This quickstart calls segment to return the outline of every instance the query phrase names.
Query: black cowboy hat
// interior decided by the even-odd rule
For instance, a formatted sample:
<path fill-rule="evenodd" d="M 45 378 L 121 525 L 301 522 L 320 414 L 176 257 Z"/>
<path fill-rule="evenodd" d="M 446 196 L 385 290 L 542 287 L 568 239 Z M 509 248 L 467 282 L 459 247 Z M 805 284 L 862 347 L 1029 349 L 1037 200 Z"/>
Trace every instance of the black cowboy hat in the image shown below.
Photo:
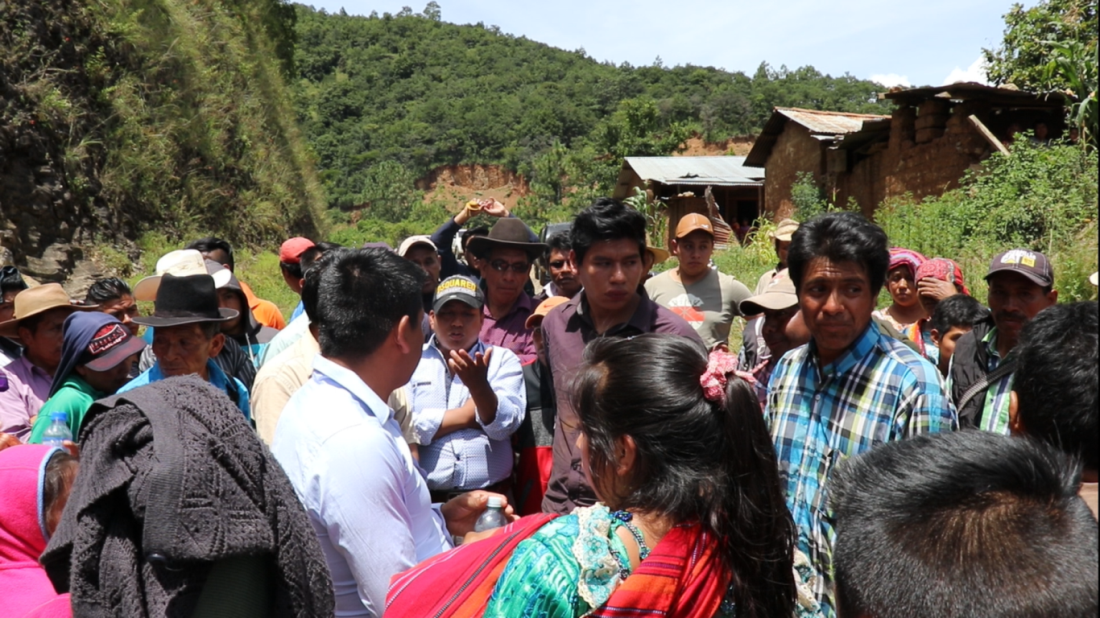
<path fill-rule="evenodd" d="M 154 314 L 150 316 L 134 318 L 134 322 L 142 325 L 154 327 L 168 327 L 195 323 L 212 322 L 224 322 L 238 317 L 239 311 L 226 308 L 219 308 L 214 279 L 211 275 L 175 276 L 169 273 L 162 276 L 156 295 Z"/>
<path fill-rule="evenodd" d="M 546 244 L 529 241 L 529 232 L 526 226 L 520 219 L 510 217 L 499 219 L 486 236 L 477 236 L 471 239 L 466 247 L 468 251 L 477 256 L 483 256 L 496 247 L 518 249 L 526 252 L 532 261 L 541 256 L 547 248 Z"/>

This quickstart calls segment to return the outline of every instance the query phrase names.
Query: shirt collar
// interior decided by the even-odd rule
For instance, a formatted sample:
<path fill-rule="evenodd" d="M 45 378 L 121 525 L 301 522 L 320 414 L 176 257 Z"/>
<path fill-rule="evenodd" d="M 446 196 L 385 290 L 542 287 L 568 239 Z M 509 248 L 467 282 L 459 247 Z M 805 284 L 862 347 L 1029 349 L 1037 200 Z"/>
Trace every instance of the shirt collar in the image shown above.
<path fill-rule="evenodd" d="M 811 340 L 810 348 L 819 371 L 823 378 L 844 374 L 856 366 L 877 346 L 882 336 L 873 319 L 862 334 L 836 359 L 827 365 L 821 366 L 816 351 L 816 342 Z"/>
<path fill-rule="evenodd" d="M 24 366 L 28 376 L 35 374 L 48 380 L 53 378 L 42 368 L 31 362 L 24 352 L 23 355 L 11 362 L 20 363 Z"/>
<path fill-rule="evenodd" d="M 95 399 L 101 399 L 108 395 L 95 389 L 78 375 L 73 372 L 65 381 L 61 387 L 68 386 L 82 393 L 90 396 Z"/>
<path fill-rule="evenodd" d="M 987 351 L 991 356 L 999 359 L 1000 357 L 997 347 L 997 329 L 995 326 L 982 338 L 982 342 L 985 346 Z"/>
<path fill-rule="evenodd" d="M 318 374 L 348 392 L 360 402 L 363 408 L 382 423 L 386 423 L 392 416 L 392 411 L 386 403 L 357 375 L 349 369 L 339 365 L 319 354 L 314 360 L 313 367 L 314 374 Z"/>
<path fill-rule="evenodd" d="M 212 359 L 208 359 L 206 365 L 208 373 L 208 382 L 220 389 L 225 390 L 228 384 L 228 377 L 217 364 Z M 159 360 L 148 370 L 149 378 L 149 382 L 162 380 L 167 378 L 162 371 Z"/>
<path fill-rule="evenodd" d="M 656 304 L 649 299 L 644 287 L 640 285 L 636 291 L 641 298 L 634 312 L 626 322 L 612 327 L 604 335 L 613 334 L 628 328 L 632 328 L 642 332 L 646 332 L 653 320 L 653 314 L 656 309 Z M 586 292 L 584 288 L 566 304 L 574 305 L 576 315 L 590 328 L 594 330 L 594 325 L 590 318 Z"/>
<path fill-rule="evenodd" d="M 532 299 L 525 291 L 521 291 L 520 295 L 506 314 L 496 321 L 500 322 L 505 321 L 515 314 L 519 311 L 523 311 L 525 315 L 531 314 L 535 307 Z M 488 299 L 482 306 L 484 317 L 492 318 L 490 313 Z"/>

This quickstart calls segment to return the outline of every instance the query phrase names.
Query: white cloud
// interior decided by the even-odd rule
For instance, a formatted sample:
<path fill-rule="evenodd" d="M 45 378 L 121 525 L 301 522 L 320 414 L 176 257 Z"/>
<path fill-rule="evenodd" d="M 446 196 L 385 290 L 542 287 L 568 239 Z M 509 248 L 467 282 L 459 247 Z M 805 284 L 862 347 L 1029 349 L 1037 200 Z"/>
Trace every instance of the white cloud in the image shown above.
<path fill-rule="evenodd" d="M 956 66 L 943 81 L 944 86 L 960 82 L 975 82 L 988 85 L 989 81 L 986 75 L 984 58 L 980 57 L 964 70 Z"/>
<path fill-rule="evenodd" d="M 896 86 L 900 86 L 908 88 L 912 85 L 909 79 L 906 75 L 901 75 L 894 73 L 889 73 L 887 74 L 874 74 L 870 76 L 870 80 L 888 88 Z"/>

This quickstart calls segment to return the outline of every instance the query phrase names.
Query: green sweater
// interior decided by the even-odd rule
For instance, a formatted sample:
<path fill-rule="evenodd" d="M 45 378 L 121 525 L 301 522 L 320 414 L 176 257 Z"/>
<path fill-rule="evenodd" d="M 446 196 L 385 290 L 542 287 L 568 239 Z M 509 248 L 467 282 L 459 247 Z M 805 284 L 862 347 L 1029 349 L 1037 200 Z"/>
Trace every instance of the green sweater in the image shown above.
<path fill-rule="evenodd" d="M 51 423 L 51 414 L 55 412 L 66 412 L 68 416 L 68 424 L 75 441 L 78 436 L 85 415 L 95 400 L 103 398 L 106 394 L 95 390 L 85 381 L 73 372 L 66 380 L 58 391 L 44 403 L 34 423 L 28 443 L 41 445 L 44 433 Z"/>

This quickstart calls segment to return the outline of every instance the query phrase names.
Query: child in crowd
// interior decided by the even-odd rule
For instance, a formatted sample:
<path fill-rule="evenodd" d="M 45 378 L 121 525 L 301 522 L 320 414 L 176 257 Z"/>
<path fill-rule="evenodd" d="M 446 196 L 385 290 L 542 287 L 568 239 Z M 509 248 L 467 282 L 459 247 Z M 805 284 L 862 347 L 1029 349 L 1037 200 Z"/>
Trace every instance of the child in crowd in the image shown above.
<path fill-rule="evenodd" d="M 937 365 L 942 375 L 947 376 L 956 343 L 960 337 L 972 330 L 974 323 L 988 316 L 989 310 L 972 297 L 964 294 L 956 294 L 938 303 L 931 318 L 931 334 L 933 342 L 939 351 Z"/>

